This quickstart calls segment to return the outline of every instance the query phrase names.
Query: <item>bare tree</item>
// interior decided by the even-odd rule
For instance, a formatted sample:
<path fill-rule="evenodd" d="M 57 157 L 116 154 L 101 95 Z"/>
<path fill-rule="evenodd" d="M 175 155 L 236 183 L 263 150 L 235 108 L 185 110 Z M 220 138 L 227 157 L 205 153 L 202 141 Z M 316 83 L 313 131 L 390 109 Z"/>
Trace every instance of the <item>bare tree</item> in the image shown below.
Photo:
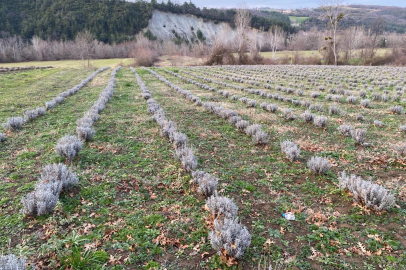
<path fill-rule="evenodd" d="M 363 27 L 362 27 L 353 26 L 343 31 L 341 39 L 342 48 L 344 52 L 344 57 L 347 62 L 352 58 L 354 57 L 354 54 L 357 49 L 362 48 L 364 41 L 364 34 L 365 32 Z"/>
<path fill-rule="evenodd" d="M 77 49 L 83 62 L 84 68 L 86 68 L 85 61 L 86 59 L 88 63 L 88 68 L 90 64 L 90 58 L 93 52 L 93 40 L 95 39 L 93 35 L 91 34 L 89 30 L 85 30 L 80 32 L 76 35 L 75 42 L 76 47 L 77 45 Z"/>
<path fill-rule="evenodd" d="M 279 26 L 273 26 L 269 29 L 268 34 L 268 38 L 269 42 L 272 52 L 272 58 L 275 59 L 275 53 L 276 51 L 283 42 L 284 41 L 285 33 L 281 27 Z"/>
<path fill-rule="evenodd" d="M 374 58 L 375 55 L 379 45 L 379 41 L 382 36 L 384 32 L 385 26 L 385 22 L 381 17 L 377 17 L 374 21 L 371 27 L 365 36 L 365 49 L 363 57 L 366 59 L 370 59 Z"/>
<path fill-rule="evenodd" d="M 245 59 L 245 52 L 247 45 L 247 40 L 248 38 L 247 33 L 248 33 L 250 28 L 251 18 L 252 18 L 247 5 L 245 4 L 237 7 L 235 18 L 236 33 L 236 37 L 237 49 L 240 61 L 242 63 L 247 62 L 243 59 Z"/>
<path fill-rule="evenodd" d="M 324 12 L 324 16 L 323 17 L 327 18 L 330 28 L 330 36 L 326 38 L 327 45 L 322 49 L 327 51 L 330 46 L 334 55 L 334 62 L 336 66 L 338 57 L 337 49 L 337 31 L 339 22 L 345 17 L 343 6 L 344 0 L 322 0 L 321 7 Z"/>

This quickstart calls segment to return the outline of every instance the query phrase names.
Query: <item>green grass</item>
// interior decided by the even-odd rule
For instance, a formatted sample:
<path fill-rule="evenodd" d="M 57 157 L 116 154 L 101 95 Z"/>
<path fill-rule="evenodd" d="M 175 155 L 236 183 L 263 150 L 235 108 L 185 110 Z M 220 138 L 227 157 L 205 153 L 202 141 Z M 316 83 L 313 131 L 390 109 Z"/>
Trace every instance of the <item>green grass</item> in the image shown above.
<path fill-rule="evenodd" d="M 48 66 L 52 66 L 56 68 L 83 68 L 83 61 L 79 60 L 62 60 L 58 61 L 35 61 L 31 62 L 9 63 L 1 63 L 0 66 L 5 67 L 19 67 L 32 66 L 39 67 Z M 114 68 L 120 65 L 132 65 L 134 62 L 134 60 L 130 58 L 118 58 L 116 59 L 100 59 L 90 60 L 91 67 L 97 68 L 101 68 L 107 66 Z M 87 60 L 86 63 L 87 67 Z"/>
<path fill-rule="evenodd" d="M 104 71 L 75 95 L 71 96 L 44 116 L 26 124 L 20 131 L 10 133 L 6 141 L 0 145 L 0 253 L 22 253 L 31 262 L 45 265 L 51 269 L 154 269 L 257 269 L 258 263 L 271 260 L 273 266 L 284 264 L 285 269 L 402 269 L 406 260 L 405 205 L 403 194 L 405 186 L 404 159 L 395 157 L 389 146 L 405 137 L 397 131 L 405 116 L 387 114 L 387 107 L 401 102 L 372 102 L 372 109 L 363 109 L 358 106 L 345 103 L 335 104 L 347 112 L 347 116 L 330 116 L 326 130 L 305 124 L 300 119 L 289 122 L 280 117 L 280 112 L 273 114 L 263 111 L 260 107 L 248 108 L 243 104 L 185 82 L 157 68 L 156 72 L 202 99 L 235 110 L 242 117 L 252 123 L 259 123 L 270 135 L 270 143 L 264 146 L 253 145 L 250 137 L 237 130 L 225 120 L 188 101 L 144 70 L 137 69 L 154 99 L 161 105 L 167 118 L 176 122 L 179 131 L 185 133 L 198 158 L 199 168 L 220 178 L 218 189 L 224 196 L 232 197 L 239 208 L 239 218 L 252 234 L 252 243 L 238 266 L 226 267 L 209 243 L 207 221 L 209 214 L 204 208 L 205 199 L 196 192 L 196 187 L 175 158 L 172 144 L 160 135 L 159 128 L 147 112 L 147 103 L 142 97 L 134 76 L 127 67 L 117 73 L 116 91 L 95 125 L 96 135 L 90 142 L 85 143 L 83 149 L 73 162 L 72 168 L 80 180 L 79 186 L 62 193 L 54 213 L 43 217 L 23 217 L 21 213 L 21 197 L 33 190 L 42 167 L 49 163 L 63 161 L 54 151 L 55 142 L 62 136 L 75 133 L 76 122 L 91 106 L 107 83 L 111 70 Z M 92 72 L 78 69 L 55 68 L 2 74 L 0 120 L 41 104 L 48 99 L 76 84 Z M 395 190 L 399 207 L 380 213 L 368 212 L 353 203 L 351 196 L 337 188 L 337 173 L 343 169 L 366 177 L 370 176 Z M 209 72 L 232 76 L 249 75 L 250 80 L 258 80 L 260 75 L 288 87 L 289 83 L 304 84 L 309 87 L 301 97 L 291 95 L 296 99 L 322 104 L 327 108 L 335 103 L 324 100 L 325 92 L 317 99 L 310 99 L 309 94 L 317 88 L 305 79 L 295 82 L 292 74 L 280 70 L 268 75 L 265 67 L 251 75 L 246 69 L 233 71 L 224 66 Z M 178 74 L 240 96 L 246 96 L 261 102 L 276 103 L 282 108 L 291 108 L 298 117 L 305 109 L 281 101 L 271 100 L 198 79 L 182 72 L 183 68 L 177 68 Z M 336 130 L 341 121 L 368 130 L 367 139 L 374 147 L 358 147 L 351 138 L 340 136 Z M 306 167 L 307 160 L 314 155 L 328 156 L 335 166 L 326 175 L 314 176 Z M 290 163 L 280 151 L 279 142 L 285 139 L 298 141 L 302 149 L 301 158 L 296 162 Z M 277 91 L 219 78 L 204 73 L 206 69 L 200 68 L 192 73 L 229 83 L 270 92 Z M 286 221 L 280 214 L 292 210 L 297 210 L 295 221 Z M 379 119 L 386 124 L 385 129 L 371 126 L 372 119 Z M 353 116 L 360 111 L 367 121 L 357 122 Z M 359 253 L 359 243 L 371 252 L 370 256 Z M 317 80 L 320 85 L 326 83 L 322 75 Z"/>
<path fill-rule="evenodd" d="M 300 24 L 304 21 L 310 17 L 303 17 L 293 16 L 289 16 L 290 20 L 292 24 Z"/>

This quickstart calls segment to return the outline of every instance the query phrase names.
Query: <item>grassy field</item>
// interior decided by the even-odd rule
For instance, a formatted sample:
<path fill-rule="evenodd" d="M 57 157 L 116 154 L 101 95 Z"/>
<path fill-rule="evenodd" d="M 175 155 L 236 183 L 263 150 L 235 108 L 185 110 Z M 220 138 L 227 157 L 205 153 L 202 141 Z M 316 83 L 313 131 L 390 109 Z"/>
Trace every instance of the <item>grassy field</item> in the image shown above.
<path fill-rule="evenodd" d="M 321 53 L 317 50 L 311 51 L 289 51 L 285 50 L 283 51 L 278 51 L 275 53 L 275 57 L 278 58 L 294 57 L 295 53 L 298 53 L 305 57 L 309 57 L 316 56 L 321 58 L 322 57 Z M 384 56 L 391 49 L 381 48 L 376 50 L 376 56 Z M 261 56 L 262 56 L 266 58 L 272 58 L 272 52 L 261 52 Z M 340 54 L 343 56 L 343 53 Z"/>
<path fill-rule="evenodd" d="M 300 24 L 305 20 L 309 18 L 310 17 L 301 17 L 293 16 L 289 16 L 290 20 L 292 24 Z"/>
<path fill-rule="evenodd" d="M 260 124 L 271 140 L 266 145 L 255 145 L 250 137 L 225 120 L 188 101 L 149 72 L 140 68 L 136 69 L 154 99 L 160 104 L 167 118 L 175 122 L 178 130 L 186 135 L 198 159 L 198 168 L 219 177 L 218 191 L 221 195 L 233 198 L 239 209 L 239 218 L 252 235 L 251 244 L 238 264 L 230 267 L 223 263 L 208 239 L 210 215 L 205 206 L 205 198 L 196 191 L 197 187 L 176 158 L 172 144 L 160 134 L 159 127 L 147 112 L 147 103 L 141 96 L 141 90 L 129 68 L 122 68 L 117 74 L 116 90 L 95 125 L 96 135 L 84 147 L 71 166 L 81 181 L 78 186 L 61 194 L 54 213 L 40 217 L 24 217 L 21 213 L 21 197 L 33 190 L 43 165 L 65 161 L 53 151 L 57 140 L 67 134 L 75 134 L 76 121 L 89 109 L 107 83 L 111 69 L 101 73 L 76 94 L 65 99 L 62 104 L 49 111 L 46 115 L 24 125 L 21 130 L 9 133 L 6 141 L 0 144 L 0 253 L 21 254 L 43 269 L 268 269 L 269 263 L 276 269 L 403 269 L 406 264 L 406 159 L 393 152 L 393 145 L 400 145 L 404 138 L 398 126 L 405 124 L 404 115 L 389 114 L 389 106 L 405 104 L 400 100 L 384 102 L 372 99 L 372 93 L 384 93 L 366 77 L 384 77 L 401 85 L 404 97 L 404 69 L 378 68 L 359 68 L 266 66 L 237 68 L 227 67 L 165 68 L 177 74 L 229 93 L 229 97 L 206 90 L 165 72 L 163 68 L 153 68 L 158 74 L 200 98 L 204 102 L 211 102 L 233 110 L 250 123 Z M 92 72 L 68 67 L 0 74 L 0 122 L 42 104 L 87 77 Z M 343 169 L 387 187 L 396 196 L 396 205 L 387 210 L 376 212 L 354 202 L 350 193 L 338 188 L 338 175 Z M 298 116 L 307 109 L 282 100 L 271 99 L 216 83 L 216 81 L 322 105 L 325 111 L 313 113 L 328 116 L 327 126 L 323 129 L 304 122 Z M 373 146 L 360 146 L 351 138 L 340 135 L 336 129 L 343 123 L 367 130 L 367 142 Z M 325 99 L 334 82 L 343 82 L 340 88 L 358 97 L 357 104 L 329 101 Z M 326 157 L 332 166 L 326 175 L 314 175 L 305 164 L 314 155 Z M 280 150 L 280 142 L 288 139 L 296 142 L 301 148 L 300 159 L 291 163 Z M 359 91 L 366 87 L 372 87 L 365 97 L 371 99 L 371 109 L 359 106 Z M 279 110 L 275 113 L 266 112 L 258 105 L 263 102 L 278 104 Z M 252 107 L 231 98 L 232 94 L 256 100 L 256 106 Z M 289 121 L 282 117 L 284 108 L 290 108 L 299 119 Z M 329 116 L 328 111 L 331 105 L 338 106 L 342 114 Z M 290 222 L 281 216 L 287 211 L 295 212 L 296 219 Z M 396 84 L 384 86 L 391 97 L 396 93 Z M 271 80 L 272 90 L 262 87 L 264 79 Z M 290 95 L 281 90 L 288 87 L 296 90 Z M 374 126 L 373 120 L 383 121 L 384 127 Z M 303 89 L 304 95 L 297 95 L 297 89 Z M 364 120 L 357 120 L 357 114 L 363 114 Z M 310 97 L 313 92 L 321 93 L 315 98 Z M 233 81 L 232 77 L 244 80 L 239 82 Z M 323 84 L 326 91 L 317 90 Z"/>
<path fill-rule="evenodd" d="M 83 68 L 83 61 L 79 60 L 61 60 L 59 61 L 44 61 L 32 62 L 10 63 L 0 63 L 0 67 L 13 67 L 34 66 L 39 67 L 48 66 L 52 66 L 56 68 Z M 90 65 L 95 68 L 100 68 L 108 66 L 115 67 L 121 65 L 132 65 L 135 61 L 131 58 L 124 58 L 120 59 L 98 59 L 90 61 Z M 86 64 L 87 66 L 87 61 Z"/>

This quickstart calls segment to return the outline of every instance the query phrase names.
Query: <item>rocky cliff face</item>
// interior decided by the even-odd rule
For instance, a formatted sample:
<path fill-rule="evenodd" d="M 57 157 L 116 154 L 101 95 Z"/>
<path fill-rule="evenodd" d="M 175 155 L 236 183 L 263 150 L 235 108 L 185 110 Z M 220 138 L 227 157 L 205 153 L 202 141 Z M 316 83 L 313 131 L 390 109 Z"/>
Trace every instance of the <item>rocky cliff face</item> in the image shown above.
<path fill-rule="evenodd" d="M 229 25 L 226 23 L 222 23 L 214 24 L 212 21 L 204 22 L 202 18 L 199 18 L 193 15 L 185 15 L 162 12 L 162 11 L 155 10 L 153 13 L 152 18 L 149 22 L 148 28 L 159 40 L 167 40 L 182 39 L 187 40 L 190 42 L 195 42 L 198 38 L 204 36 L 206 44 L 211 44 L 216 36 L 220 34 L 223 34 L 230 29 Z M 197 34 L 201 31 L 201 35 Z"/>

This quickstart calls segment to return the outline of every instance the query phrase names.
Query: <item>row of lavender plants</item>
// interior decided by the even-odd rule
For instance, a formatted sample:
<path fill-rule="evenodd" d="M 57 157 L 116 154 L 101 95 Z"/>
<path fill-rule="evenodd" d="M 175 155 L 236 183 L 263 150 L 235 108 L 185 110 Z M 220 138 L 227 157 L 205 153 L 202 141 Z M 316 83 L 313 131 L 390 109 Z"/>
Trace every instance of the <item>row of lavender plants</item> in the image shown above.
<path fill-rule="evenodd" d="M 362 184 L 358 185 L 351 185 L 340 184 L 340 188 L 349 190 L 354 195 L 354 199 L 362 203 L 375 210 L 379 211 L 383 209 L 387 209 L 393 206 L 395 200 L 393 195 L 383 187 L 368 181 L 363 180 Z M 308 160 L 307 165 L 309 170 L 317 174 L 325 174 L 329 170 L 331 166 L 328 159 L 318 156 L 313 156 Z M 337 130 L 343 135 L 350 136 L 358 143 L 365 146 L 366 134 L 366 129 L 355 129 L 350 126 L 342 125 Z M 290 141 L 281 141 L 281 150 L 291 162 L 298 160 L 300 155 L 300 147 L 296 144 Z M 301 117 L 305 122 L 313 122 L 316 126 L 325 127 L 327 120 L 325 116 L 315 116 L 308 111 L 301 115 Z M 193 80 L 183 77 L 171 71 L 166 71 L 169 73 L 205 89 L 206 89 L 210 86 L 203 85 Z M 286 116 L 291 114 L 290 109 L 284 109 L 284 115 Z M 261 107 L 266 109 L 267 105 L 261 104 Z M 350 176 L 353 178 L 357 176 Z M 344 132 L 345 129 L 348 132 Z M 361 179 L 358 176 L 357 179 Z"/>
<path fill-rule="evenodd" d="M 369 145 L 365 142 L 366 140 L 366 129 L 355 129 L 350 125 L 341 125 L 338 127 L 338 131 L 341 135 L 350 136 L 355 140 L 357 144 L 364 145 Z M 300 117 L 304 122 L 313 124 L 317 127 L 326 128 L 328 119 L 325 115 L 318 116 L 314 115 L 310 110 L 306 110 L 304 113 L 300 114 Z M 171 71 L 165 70 L 167 72 L 183 80 L 196 85 L 204 89 L 212 89 L 208 86 L 193 80 L 182 76 L 176 73 Z M 234 100 L 238 100 L 250 107 L 256 107 L 257 101 L 252 99 L 248 99 L 245 97 L 240 98 L 235 95 L 230 97 Z M 298 117 L 289 108 L 280 109 L 282 112 L 282 117 L 288 120 L 294 120 Z M 264 102 L 260 104 L 261 108 L 268 112 L 274 113 L 278 111 L 278 104 L 269 104 Z M 329 110 L 329 114 L 333 115 L 336 114 L 340 114 L 340 109 L 335 106 L 330 106 Z M 228 91 L 219 90 L 217 93 L 225 97 L 229 97 L 230 95 Z M 375 120 L 374 123 L 375 126 L 382 127 L 383 123 L 381 121 Z M 396 150 L 400 153 L 406 151 Z M 291 102 L 294 103 L 295 99 Z M 402 125 L 400 128 L 402 129 Z"/>
<path fill-rule="evenodd" d="M 32 121 L 38 117 L 45 115 L 47 110 L 49 110 L 53 108 L 64 101 L 64 99 L 70 96 L 75 94 L 94 78 L 98 74 L 103 71 L 110 67 L 106 67 L 98 70 L 94 72 L 88 77 L 79 84 L 61 93 L 57 96 L 51 100 L 45 103 L 45 107 L 39 107 L 33 110 L 29 110 L 25 111 L 22 117 L 15 116 L 15 117 L 8 118 L 6 122 L 1 125 L 5 130 L 9 132 L 17 130 L 21 128 L 23 124 L 27 122 Z M 6 141 L 6 134 L 0 132 L 0 142 Z"/>
<path fill-rule="evenodd" d="M 51 164 L 44 167 L 38 182 L 35 186 L 35 190 L 31 192 L 22 198 L 22 202 L 23 206 L 22 213 L 28 216 L 40 216 L 53 212 L 62 190 L 68 189 L 77 184 L 78 180 L 74 173 L 68 167 L 63 164 Z M 99 95 L 99 99 L 95 102 L 89 111 L 85 112 L 85 116 L 78 120 L 78 136 L 67 135 L 60 139 L 55 147 L 56 153 L 67 160 L 71 164 L 74 158 L 83 147 L 82 139 L 85 140 L 91 136 L 83 136 L 83 129 L 90 128 L 94 136 L 94 131 L 90 126 L 100 118 L 99 113 L 104 109 L 106 104 L 110 99 L 114 91 L 116 72 L 121 68 L 119 67 L 113 70 L 113 71 L 106 87 Z"/>
<path fill-rule="evenodd" d="M 214 219 L 214 229 L 210 231 L 209 236 L 212 246 L 220 255 L 227 256 L 237 259 L 241 258 L 251 242 L 251 236 L 247 228 L 238 221 L 238 208 L 232 199 L 218 195 L 217 190 L 218 178 L 210 174 L 200 170 L 195 170 L 197 166 L 197 160 L 191 147 L 187 147 L 187 135 L 177 131 L 176 124 L 166 118 L 164 111 L 156 101 L 151 98 L 151 93 L 146 87 L 142 80 L 133 68 L 132 70 L 136 77 L 138 84 L 142 91 L 142 96 L 147 100 L 148 106 L 147 112 L 153 114 L 153 119 L 160 126 L 162 136 L 167 137 L 175 149 L 177 157 L 185 170 L 193 176 L 194 183 L 198 185 L 198 192 L 205 196 L 207 205 Z M 163 78 L 160 78 L 163 82 L 170 83 Z M 155 74 L 158 78 L 159 74 Z"/>
<path fill-rule="evenodd" d="M 247 121 L 242 119 L 234 110 L 227 109 L 222 106 L 218 106 L 214 104 L 209 102 L 204 102 L 203 106 L 206 110 L 226 120 L 233 125 L 243 132 L 252 137 L 252 141 L 256 144 L 265 144 L 269 142 L 269 137 L 267 133 L 263 131 L 261 125 L 257 124 L 251 124 Z M 180 93 L 183 96 L 190 100 L 198 100 L 200 105 L 201 103 L 200 98 L 194 95 L 189 91 L 185 90 L 180 87 L 173 84 L 163 77 L 157 73 L 151 70 L 147 69 L 150 72 L 156 76 L 160 80 L 164 82 L 173 89 Z"/>
<path fill-rule="evenodd" d="M 79 180 L 69 167 L 61 163 L 57 164 L 49 164 L 43 167 L 39 178 L 33 191 L 22 197 L 21 201 L 23 206 L 21 212 L 26 216 L 40 216 L 52 213 L 59 199 L 61 192 L 68 190 L 78 184 Z M 100 117 L 99 113 L 103 111 L 107 103 L 113 95 L 116 80 L 115 79 L 116 73 L 122 67 L 117 67 L 111 74 L 110 78 L 107 85 L 99 95 L 99 98 L 87 112 L 85 112 L 84 117 L 77 121 L 77 137 L 69 135 L 64 137 L 59 140 L 55 148 L 56 153 L 65 158 L 71 164 L 73 159 L 83 147 L 83 143 L 80 139 L 85 141 L 91 138 L 95 132 L 91 127 Z M 0 256 L 0 270 L 26 270 L 26 260 L 22 257 L 18 257 L 13 254 Z M 77 89 L 71 92 L 72 94 L 84 86 L 84 84 Z M 104 68 L 93 74 L 96 74 L 106 69 Z M 88 128 L 92 129 L 90 131 L 86 130 Z"/>

